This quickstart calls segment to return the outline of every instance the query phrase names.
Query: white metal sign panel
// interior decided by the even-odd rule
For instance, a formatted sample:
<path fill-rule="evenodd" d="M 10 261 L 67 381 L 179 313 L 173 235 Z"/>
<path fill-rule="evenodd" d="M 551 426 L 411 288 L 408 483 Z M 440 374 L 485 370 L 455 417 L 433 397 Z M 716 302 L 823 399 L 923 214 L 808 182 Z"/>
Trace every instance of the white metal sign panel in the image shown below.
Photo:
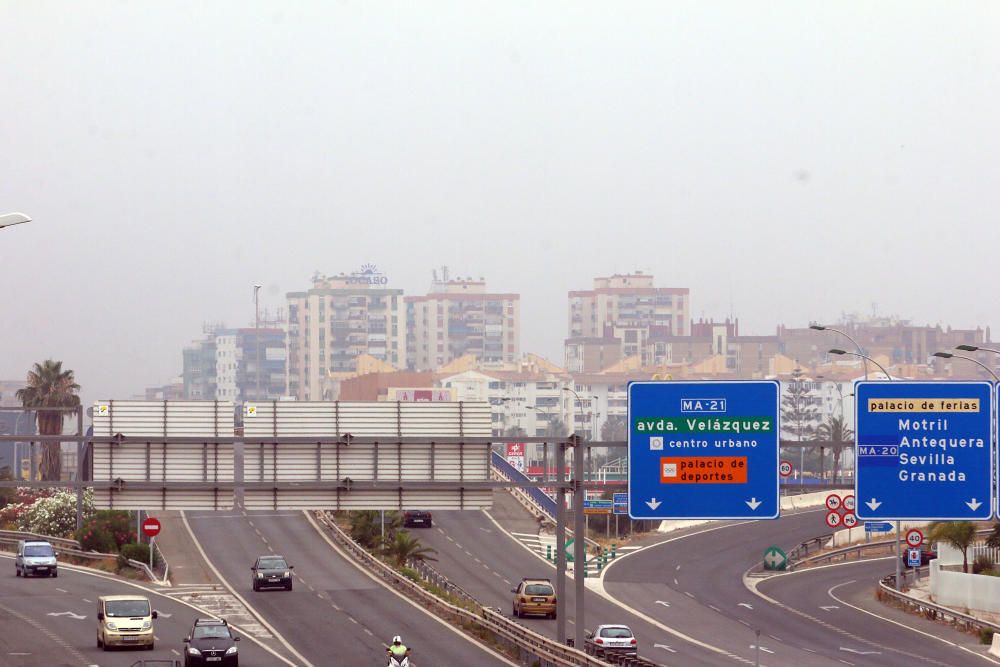
<path fill-rule="evenodd" d="M 244 407 L 244 481 L 249 482 L 355 481 L 404 482 L 436 481 L 463 482 L 490 480 L 490 447 L 486 444 L 438 443 L 434 438 L 489 437 L 491 433 L 490 406 L 485 402 L 269 402 L 246 403 Z M 492 494 L 489 490 L 415 490 L 411 489 L 330 491 L 246 488 L 244 502 L 247 509 L 425 509 L 479 509 L 491 507 Z M 317 437 L 316 443 L 297 444 L 268 442 L 269 437 Z M 386 438 L 377 442 L 341 444 L 334 442 L 347 434 L 361 438 Z M 427 437 L 427 443 L 401 443 L 398 438 Z"/>
<path fill-rule="evenodd" d="M 95 489 L 95 505 L 102 509 L 227 509 L 233 506 L 232 490 L 208 489 L 129 489 L 129 482 L 174 482 L 214 482 L 230 487 L 234 480 L 234 446 L 212 441 L 218 437 L 232 438 L 234 431 L 234 403 L 223 401 L 133 401 L 108 400 L 95 403 L 93 422 L 95 437 L 110 437 L 120 434 L 129 438 L 147 438 L 146 442 L 131 440 L 119 443 L 95 442 L 93 446 L 93 478 L 99 481 L 121 481 L 121 489 Z M 166 443 L 162 440 L 169 437 L 204 437 L 204 443 Z"/>

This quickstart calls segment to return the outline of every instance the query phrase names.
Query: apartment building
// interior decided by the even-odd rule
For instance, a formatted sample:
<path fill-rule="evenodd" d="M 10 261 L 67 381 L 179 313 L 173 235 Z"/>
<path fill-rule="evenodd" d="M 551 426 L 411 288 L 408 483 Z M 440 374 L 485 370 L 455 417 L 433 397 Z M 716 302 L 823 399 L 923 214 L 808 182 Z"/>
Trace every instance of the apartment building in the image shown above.
<path fill-rule="evenodd" d="M 359 355 L 367 355 L 398 368 L 406 367 L 406 338 L 403 290 L 386 288 L 388 279 L 372 265 L 364 265 L 358 272 L 329 276 L 315 274 L 312 279 L 313 287 L 306 291 L 288 293 L 288 394 L 302 400 L 324 400 L 329 373 L 355 372 Z"/>
<path fill-rule="evenodd" d="M 520 354 L 520 298 L 518 294 L 506 293 L 487 293 L 485 280 L 451 279 L 443 268 L 441 277 L 435 272 L 431 288 L 427 296 L 405 296 L 407 336 L 407 359 L 410 369 L 424 371 L 441 367 L 465 355 L 472 355 L 484 365 L 496 365 L 515 362 Z"/>
<path fill-rule="evenodd" d="M 691 324 L 690 336 L 674 336 L 658 330 L 652 331 L 645 348 L 645 356 L 641 359 L 645 367 L 660 367 L 696 364 L 711 357 L 723 357 L 726 371 L 740 377 L 761 379 L 775 373 L 773 361 L 780 350 L 780 342 L 777 336 L 746 336 L 739 333 L 739 320 L 726 320 L 722 322 L 700 320 Z"/>
<path fill-rule="evenodd" d="M 275 399 L 285 394 L 286 382 L 286 336 L 282 320 L 267 318 L 260 327 L 232 329 L 219 325 L 205 326 L 205 337 L 183 350 L 182 396 L 189 399 L 237 401 Z M 260 360 L 260 372 L 257 365 L 258 352 Z"/>
<path fill-rule="evenodd" d="M 619 340 L 620 357 L 646 356 L 649 343 L 654 336 L 686 336 L 690 334 L 690 297 L 688 288 L 655 287 L 653 275 L 637 272 L 633 274 L 619 274 L 594 279 L 594 287 L 590 290 L 569 292 L 569 335 L 565 342 L 566 366 L 577 372 L 597 372 L 603 369 L 593 365 L 604 361 L 600 358 L 610 346 L 610 340 Z M 601 339 L 608 343 L 594 343 Z"/>

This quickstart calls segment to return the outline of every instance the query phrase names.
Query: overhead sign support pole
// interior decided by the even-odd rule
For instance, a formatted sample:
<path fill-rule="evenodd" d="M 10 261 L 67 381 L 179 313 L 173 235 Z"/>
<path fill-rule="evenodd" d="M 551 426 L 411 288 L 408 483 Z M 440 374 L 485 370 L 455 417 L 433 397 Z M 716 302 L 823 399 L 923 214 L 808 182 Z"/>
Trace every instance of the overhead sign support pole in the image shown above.
<path fill-rule="evenodd" d="M 566 630 L 566 551 L 564 547 L 566 539 L 566 490 L 563 484 L 565 471 L 565 455 L 566 445 L 564 441 L 556 444 L 556 464 L 557 502 L 556 515 L 556 554 L 557 577 L 556 582 L 557 604 L 557 639 L 559 643 L 565 645 L 567 636 Z"/>
<path fill-rule="evenodd" d="M 584 459 L 585 453 L 584 448 L 580 446 L 581 438 L 577 434 L 573 434 L 570 439 L 574 448 L 574 467 L 573 476 L 574 492 L 573 496 L 574 506 L 574 563 L 575 605 L 576 609 L 575 622 L 575 647 L 582 650 L 584 643 L 585 621 L 585 583 L 587 563 L 586 558 L 586 533 L 584 509 L 584 500 L 585 492 L 583 486 Z"/>

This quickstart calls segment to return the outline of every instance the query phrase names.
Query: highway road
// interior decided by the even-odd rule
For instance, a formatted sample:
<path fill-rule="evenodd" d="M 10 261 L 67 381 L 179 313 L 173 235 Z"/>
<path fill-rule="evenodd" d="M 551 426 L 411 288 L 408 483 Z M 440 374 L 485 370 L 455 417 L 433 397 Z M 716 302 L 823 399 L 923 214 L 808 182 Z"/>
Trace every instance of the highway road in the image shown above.
<path fill-rule="evenodd" d="M 949 666 L 1000 663 L 986 655 L 987 647 L 978 643 L 978 638 L 955 630 L 947 626 L 882 604 L 875 599 L 873 592 L 880 578 L 894 569 L 893 559 L 889 557 L 807 569 L 762 580 L 757 587 L 760 592 L 777 601 L 781 608 L 766 605 L 767 616 L 760 616 L 761 623 L 770 624 L 776 617 L 800 630 L 794 635 L 786 637 L 786 641 L 806 645 L 821 654 L 839 657 L 855 665 L 912 667 L 919 665 Z M 798 619 L 790 624 L 789 613 L 793 613 Z"/>
<path fill-rule="evenodd" d="M 0 565 L 4 573 L 0 577 L 0 644 L 0 664 L 18 667 L 94 666 L 107 667 L 126 667 L 141 659 L 180 659 L 184 648 L 183 639 L 189 632 L 195 618 L 206 616 L 188 606 L 149 590 L 142 590 L 116 578 L 76 571 L 63 565 L 58 578 L 15 578 L 12 556 L 2 555 Z M 102 595 L 135 593 L 147 596 L 160 616 L 154 623 L 156 642 L 155 650 L 115 650 L 106 652 L 96 647 L 96 599 Z M 278 665 L 280 661 L 246 636 L 239 643 L 241 667 Z"/>
<path fill-rule="evenodd" d="M 511 664 L 480 647 L 449 626 L 398 596 L 367 576 L 333 549 L 301 512 L 199 512 L 186 513 L 191 529 L 209 560 L 244 599 L 257 611 L 312 665 L 344 664 L 349 665 L 378 664 L 393 635 L 399 634 L 414 651 L 413 667 L 449 665 L 499 666 Z M 294 589 L 290 591 L 277 590 L 251 591 L 250 568 L 257 555 L 281 554 L 294 566 Z"/>
<path fill-rule="evenodd" d="M 486 605 L 498 607 L 509 615 L 511 611 L 512 597 L 510 590 L 523 577 L 539 577 L 555 579 L 555 568 L 531 553 L 501 530 L 482 512 L 434 512 L 434 527 L 430 529 L 411 529 L 421 542 L 438 550 L 438 561 L 433 566 Z M 640 641 L 640 654 L 668 665 L 731 665 L 737 662 L 734 657 L 686 642 L 655 624 L 629 613 L 613 602 L 589 590 L 586 599 L 587 625 L 591 628 L 601 623 L 627 623 Z M 537 531 L 537 524 L 506 492 L 498 491 L 495 495 L 495 505 L 491 513 L 519 532 Z M 556 620 L 529 617 L 517 620 L 526 626 L 548 637 L 556 638 Z M 568 635 L 574 635 L 575 597 L 572 590 L 572 580 L 568 580 Z M 654 619 L 664 622 L 670 610 L 656 609 L 649 615 Z M 748 644 L 738 655 L 752 660 Z"/>

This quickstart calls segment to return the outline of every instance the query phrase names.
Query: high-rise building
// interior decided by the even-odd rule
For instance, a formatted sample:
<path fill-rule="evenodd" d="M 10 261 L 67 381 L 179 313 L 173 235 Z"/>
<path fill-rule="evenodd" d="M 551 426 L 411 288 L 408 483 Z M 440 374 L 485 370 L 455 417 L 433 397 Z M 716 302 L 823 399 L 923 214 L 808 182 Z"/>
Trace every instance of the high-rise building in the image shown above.
<path fill-rule="evenodd" d="M 329 374 L 356 371 L 358 355 L 366 354 L 400 369 L 406 365 L 406 337 L 403 304 L 403 290 L 386 288 L 387 278 L 372 265 L 364 265 L 359 272 L 334 276 L 313 275 L 313 288 L 306 291 L 288 293 L 288 394 L 303 400 L 324 400 Z"/>
<path fill-rule="evenodd" d="M 183 351 L 183 397 L 190 399 L 237 401 L 275 399 L 286 393 L 286 336 L 283 317 L 276 320 L 265 316 L 260 327 L 228 329 L 220 325 L 206 326 L 204 338 L 195 342 Z M 260 374 L 257 370 L 258 351 L 260 360 Z M 259 383 L 260 395 L 256 391 Z"/>
<path fill-rule="evenodd" d="M 405 297 L 407 324 L 407 357 L 410 368 L 421 371 L 436 369 L 464 355 L 472 355 L 484 365 L 512 363 L 520 356 L 520 340 L 519 295 L 510 293 L 487 293 L 484 280 L 450 279 L 445 267 L 440 277 L 436 271 L 430 291 L 426 296 Z"/>
<path fill-rule="evenodd" d="M 593 290 L 569 291 L 569 336 L 565 342 L 567 368 L 575 372 L 596 372 L 603 369 L 594 366 L 595 361 L 618 356 L 625 358 L 635 356 L 648 357 L 647 347 L 653 337 L 690 335 L 690 297 L 688 288 L 667 288 L 654 286 L 654 275 L 637 273 L 595 278 Z M 607 348 L 617 338 L 620 355 L 608 354 Z"/>

